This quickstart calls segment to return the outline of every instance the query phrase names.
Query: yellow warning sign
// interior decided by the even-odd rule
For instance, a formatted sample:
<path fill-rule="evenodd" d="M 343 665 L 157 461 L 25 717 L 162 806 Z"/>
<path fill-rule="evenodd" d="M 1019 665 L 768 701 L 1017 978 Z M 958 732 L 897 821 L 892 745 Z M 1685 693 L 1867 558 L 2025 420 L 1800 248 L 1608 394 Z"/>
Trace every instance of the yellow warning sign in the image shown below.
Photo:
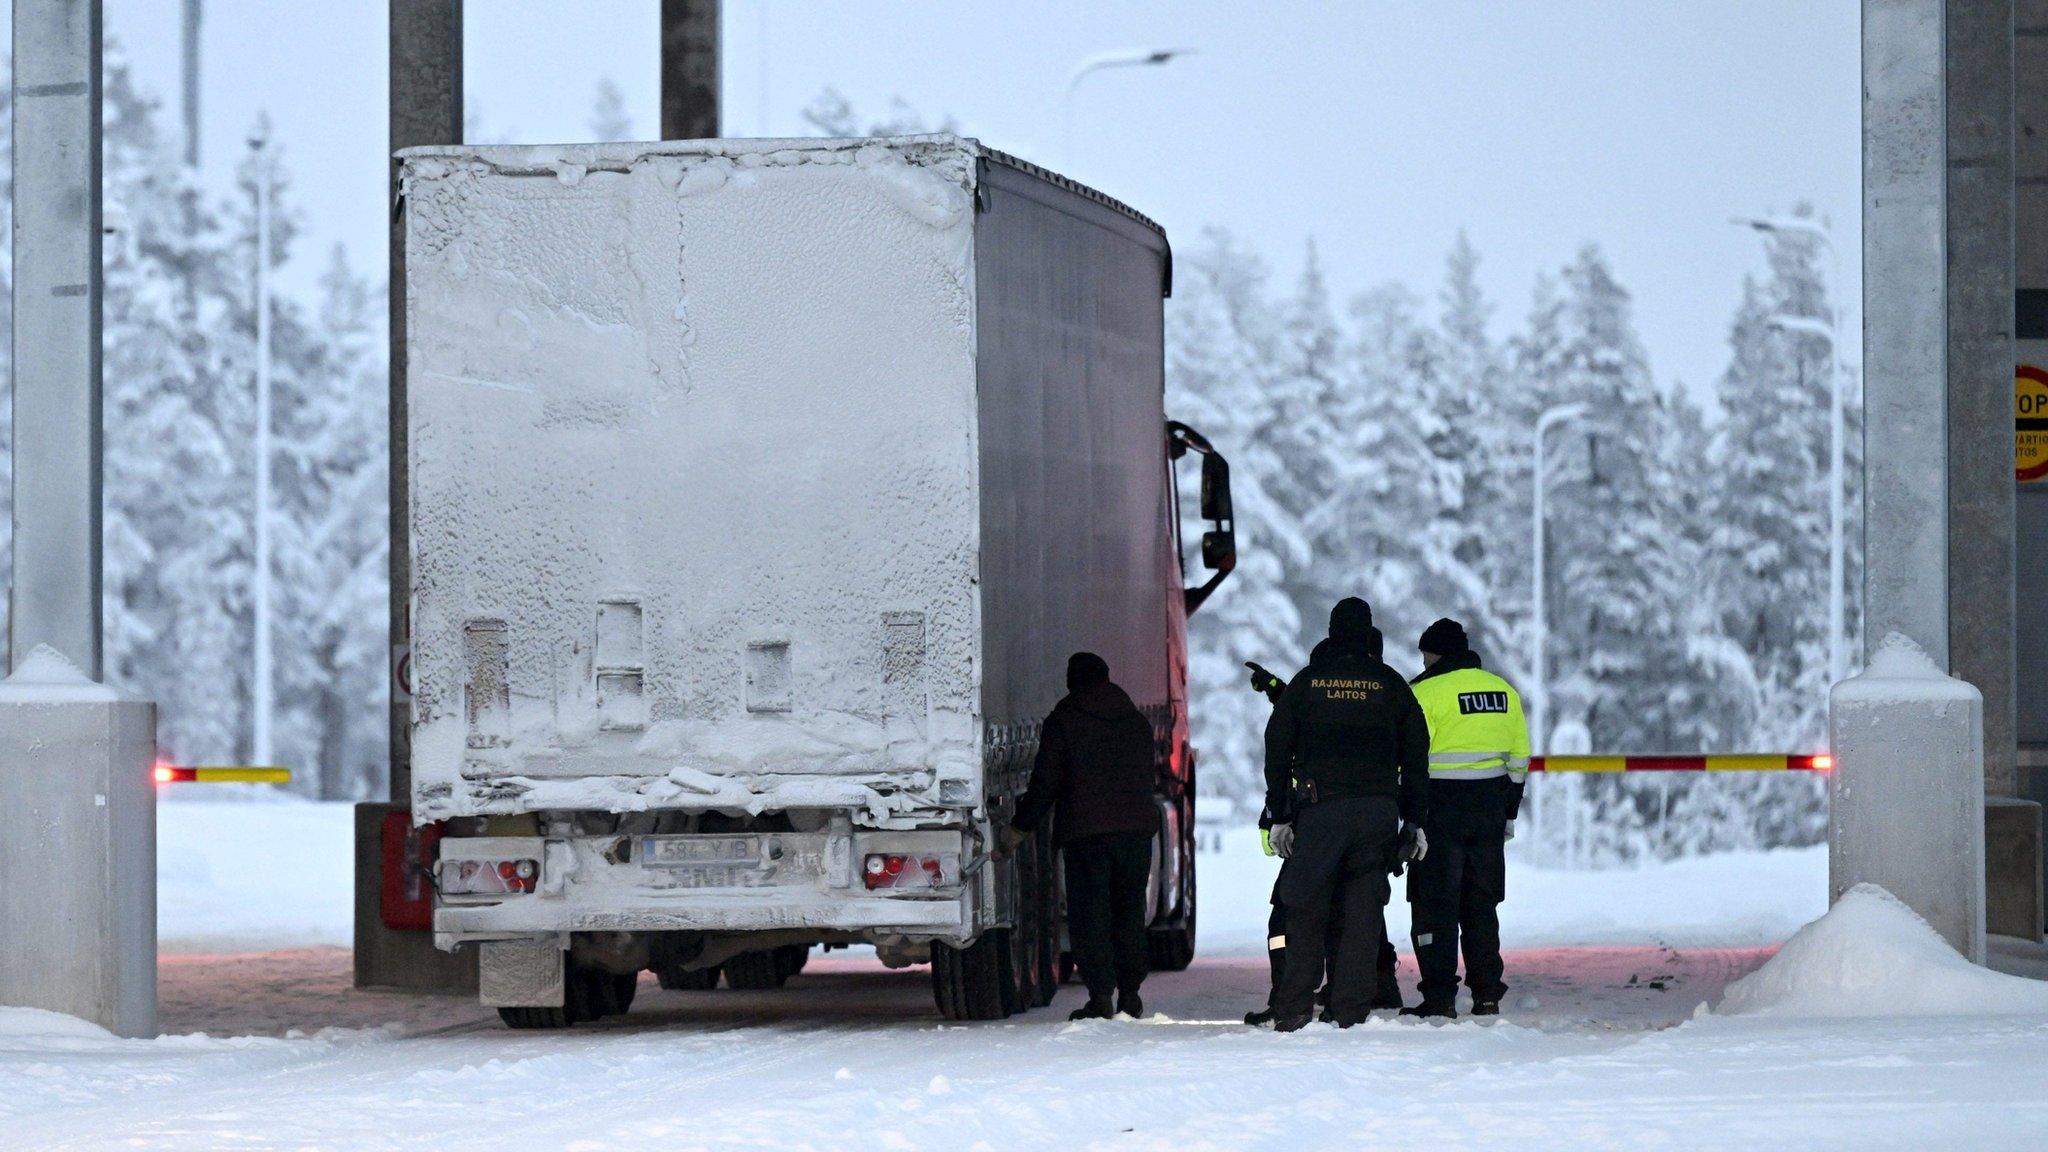
<path fill-rule="evenodd" d="M 2016 476 L 2019 483 L 2036 482 L 2048 477 L 2048 372 L 2037 366 L 2021 364 L 2016 370 L 2015 415 Z"/>

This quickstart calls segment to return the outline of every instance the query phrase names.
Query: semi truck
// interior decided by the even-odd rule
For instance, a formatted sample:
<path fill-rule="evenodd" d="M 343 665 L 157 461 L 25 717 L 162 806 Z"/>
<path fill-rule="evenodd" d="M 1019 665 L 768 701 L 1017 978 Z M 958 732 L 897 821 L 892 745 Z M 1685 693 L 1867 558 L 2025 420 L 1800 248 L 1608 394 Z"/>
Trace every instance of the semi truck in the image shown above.
<path fill-rule="evenodd" d="M 885 965 L 929 965 L 936 1006 L 949 1019 L 997 1019 L 1050 1001 L 1066 962 L 1055 828 L 1000 849 L 1072 651 L 1096 651 L 1154 723 L 1161 829 L 1152 870 L 1149 939 L 1154 968 L 1185 968 L 1195 946 L 1195 749 L 1189 744 L 1186 619 L 1235 564 L 1227 462 L 1196 430 L 1169 422 L 1163 408 L 1163 300 L 1171 289 L 1171 251 L 1159 226 L 1120 202 L 967 138 L 922 137 L 413 148 L 401 153 L 411 559 L 411 835 L 428 846 L 435 945 L 479 950 L 479 995 L 513 1027 L 560 1027 L 627 1009 L 643 970 L 671 988 L 775 988 L 816 948 L 871 944 Z M 1176 468 L 1198 460 L 1203 584 L 1190 588 Z"/>

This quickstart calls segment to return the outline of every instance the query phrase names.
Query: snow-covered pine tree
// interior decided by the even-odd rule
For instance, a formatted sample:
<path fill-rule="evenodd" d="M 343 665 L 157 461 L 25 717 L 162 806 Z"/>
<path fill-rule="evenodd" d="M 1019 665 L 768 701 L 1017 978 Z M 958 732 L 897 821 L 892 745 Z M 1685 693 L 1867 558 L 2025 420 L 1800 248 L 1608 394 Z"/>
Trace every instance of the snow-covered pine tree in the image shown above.
<path fill-rule="evenodd" d="M 1250 690 L 1243 661 L 1255 660 L 1288 677 L 1303 661 L 1302 622 L 1288 590 L 1312 561 L 1291 507 L 1274 495 L 1291 468 L 1276 430 L 1287 419 L 1268 382 L 1279 338 L 1261 262 L 1227 234 L 1212 230 L 1178 256 L 1176 296 L 1167 314 L 1168 409 L 1214 440 L 1231 458 L 1239 568 L 1190 622 L 1190 695 L 1197 701 L 1194 738 L 1201 755 L 1199 787 L 1204 794 L 1230 797 L 1255 810 L 1263 790 L 1263 733 L 1271 706 Z M 1184 467 L 1183 508 L 1193 508 L 1192 470 Z"/>
<path fill-rule="evenodd" d="M 619 142 L 633 139 L 633 120 L 620 87 L 614 79 L 608 76 L 599 79 L 588 124 L 594 142 Z"/>
<path fill-rule="evenodd" d="M 157 127 L 158 104 L 138 90 L 118 53 L 110 53 L 104 80 L 104 179 L 111 230 L 105 254 L 105 564 L 106 674 L 109 681 L 159 704 L 159 744 L 185 762 L 227 762 L 246 748 L 248 515 L 246 469 L 248 389 L 222 387 L 223 286 L 230 272 L 214 215 L 188 219 L 186 173 Z M 197 281 L 200 316 L 187 316 L 187 285 Z"/>

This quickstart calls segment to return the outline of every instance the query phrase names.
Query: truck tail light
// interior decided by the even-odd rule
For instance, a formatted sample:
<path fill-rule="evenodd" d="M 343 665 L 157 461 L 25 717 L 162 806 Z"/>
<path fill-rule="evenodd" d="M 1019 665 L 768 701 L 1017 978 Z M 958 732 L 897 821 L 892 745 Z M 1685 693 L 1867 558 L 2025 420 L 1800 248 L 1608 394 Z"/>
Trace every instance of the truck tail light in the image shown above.
<path fill-rule="evenodd" d="M 531 859 L 503 860 L 455 859 L 441 861 L 439 872 L 439 889 L 443 895 L 483 895 L 526 894 L 534 891 L 538 875 L 538 862 Z"/>
<path fill-rule="evenodd" d="M 903 889 L 938 888 L 958 883 L 958 855 L 953 853 L 921 854 L 877 854 L 866 855 L 863 871 L 864 883 L 868 889 Z"/>

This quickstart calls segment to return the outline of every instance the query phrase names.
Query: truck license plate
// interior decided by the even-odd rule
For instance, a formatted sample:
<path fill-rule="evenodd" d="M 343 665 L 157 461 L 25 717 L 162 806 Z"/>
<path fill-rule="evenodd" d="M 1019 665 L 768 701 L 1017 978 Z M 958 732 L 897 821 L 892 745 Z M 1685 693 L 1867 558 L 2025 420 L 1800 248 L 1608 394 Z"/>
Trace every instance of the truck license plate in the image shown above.
<path fill-rule="evenodd" d="M 643 836 L 640 840 L 639 860 L 642 865 L 652 867 L 720 870 L 759 869 L 765 865 L 759 836 Z"/>

